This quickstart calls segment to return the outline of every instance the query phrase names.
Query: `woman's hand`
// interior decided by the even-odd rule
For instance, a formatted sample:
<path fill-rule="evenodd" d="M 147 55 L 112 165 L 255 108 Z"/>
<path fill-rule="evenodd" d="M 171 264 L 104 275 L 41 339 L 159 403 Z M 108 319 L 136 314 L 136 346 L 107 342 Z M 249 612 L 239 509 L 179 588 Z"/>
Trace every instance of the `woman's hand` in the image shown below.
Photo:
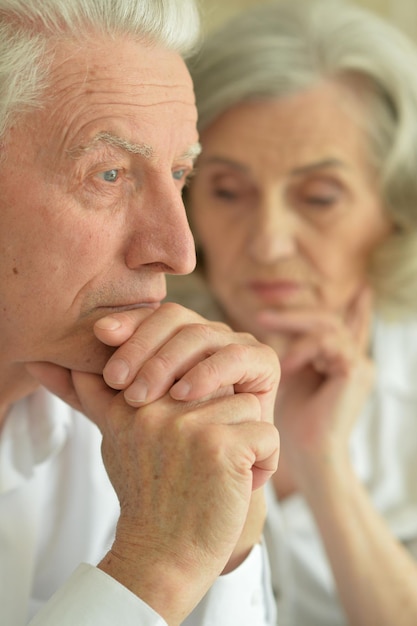
<path fill-rule="evenodd" d="M 293 337 L 286 353 L 281 360 L 282 378 L 277 400 L 276 413 L 276 423 L 281 433 L 282 449 L 279 471 L 286 469 L 294 481 L 293 488 L 301 488 L 313 476 L 312 467 L 326 463 L 329 470 L 338 459 L 346 461 L 351 430 L 371 390 L 374 378 L 373 365 L 368 356 L 369 336 L 372 311 L 372 299 L 369 289 L 363 289 L 352 302 L 344 318 L 326 311 L 298 311 L 282 313 L 266 312 L 261 319 L 265 326 Z"/>

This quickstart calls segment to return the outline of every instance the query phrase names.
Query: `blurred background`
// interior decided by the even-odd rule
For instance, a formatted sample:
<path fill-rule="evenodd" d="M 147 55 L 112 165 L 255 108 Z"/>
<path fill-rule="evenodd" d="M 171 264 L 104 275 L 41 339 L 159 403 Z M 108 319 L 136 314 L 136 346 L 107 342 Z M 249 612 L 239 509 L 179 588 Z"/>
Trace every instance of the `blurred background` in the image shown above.
<path fill-rule="evenodd" d="M 219 312 L 209 296 L 204 284 L 198 274 L 194 273 L 188 277 L 178 276 L 167 276 L 168 292 L 168 300 L 178 301 L 206 316 L 214 319 L 219 317 Z M 373 11 L 393 23 L 407 34 L 417 43 L 417 0 L 349 0 L 353 3 Z M 198 0 L 201 8 L 203 20 L 203 31 L 209 31 L 218 27 L 221 23 L 240 11 L 253 6 L 267 3 L 271 0 Z M 337 3 L 341 0 L 333 0 Z M 306 4 L 310 1 L 305 0 Z"/>
<path fill-rule="evenodd" d="M 372 10 L 376 13 L 381 15 L 393 22 L 417 42 L 417 0 L 355 0 L 355 4 Z M 224 20 L 231 16 L 239 10 L 253 6 L 267 3 L 268 0 L 200 0 L 203 13 L 203 25 L 205 29 L 210 29 L 214 28 Z M 336 3 L 340 0 L 334 0 Z M 310 0 L 305 0 L 306 3 Z"/>
<path fill-rule="evenodd" d="M 211 298 L 204 283 L 198 274 L 194 273 L 186 277 L 182 276 L 167 276 L 168 295 L 166 300 L 173 300 L 181 303 L 212 319 L 220 319 L 221 315 Z M 354 4 L 370 10 L 390 21 L 402 30 L 417 43 L 417 0 L 349 0 Z M 269 0 L 198 0 L 201 8 L 203 20 L 203 31 L 209 31 L 219 26 L 226 20 L 238 12 L 256 5 L 268 4 Z M 333 0 L 338 3 L 341 0 Z M 306 4 L 310 0 L 305 0 Z"/>

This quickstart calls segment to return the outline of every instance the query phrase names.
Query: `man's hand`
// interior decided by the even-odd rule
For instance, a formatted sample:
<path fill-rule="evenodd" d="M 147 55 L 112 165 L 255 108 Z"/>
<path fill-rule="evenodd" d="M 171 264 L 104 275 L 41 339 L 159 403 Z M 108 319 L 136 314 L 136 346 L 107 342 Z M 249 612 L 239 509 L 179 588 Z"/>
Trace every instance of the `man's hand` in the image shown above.
<path fill-rule="evenodd" d="M 114 546 L 100 566 L 150 604 L 173 625 L 182 621 L 220 573 L 239 563 L 259 538 L 265 513 L 262 503 L 255 509 L 255 499 L 248 514 L 253 490 L 263 485 L 277 468 L 280 438 L 272 423 L 274 401 L 279 378 L 279 368 L 276 355 L 249 335 L 232 333 L 225 325 L 209 322 L 181 306 L 168 304 L 153 312 L 141 310 L 111 316 L 123 323 L 112 331 L 107 322 L 96 324 L 96 335 L 110 345 L 119 345 L 104 371 L 104 377 L 78 372 L 69 372 L 52 365 L 33 365 L 28 368 L 45 385 L 90 417 L 99 427 L 103 435 L 103 456 L 107 471 L 120 500 L 121 512 Z M 120 362 L 128 365 L 129 375 L 120 381 Z M 146 397 L 128 393 L 131 386 L 146 390 Z"/>
<path fill-rule="evenodd" d="M 262 484 L 276 471 L 279 445 L 278 433 L 272 424 L 261 420 L 261 406 L 255 395 L 243 393 L 189 403 L 172 399 L 168 394 L 153 402 L 134 409 L 127 405 L 121 392 L 115 395 L 98 375 L 74 372 L 71 378 L 85 414 L 101 415 L 100 425 L 103 435 L 103 457 L 107 471 L 118 495 L 121 507 L 115 542 L 99 566 L 152 606 L 171 624 L 181 623 L 199 601 L 232 557 L 236 561 L 235 547 L 239 542 L 246 555 L 251 536 L 239 541 L 243 535 L 253 488 Z M 262 525 L 264 513 L 262 509 L 250 518 L 250 526 Z"/>
<path fill-rule="evenodd" d="M 274 351 L 259 342 L 250 334 L 233 332 L 225 324 L 208 321 L 196 313 L 175 303 L 165 303 L 157 311 L 145 313 L 143 309 L 129 311 L 108 317 L 96 323 L 94 330 L 98 339 L 110 346 L 120 346 L 109 360 L 104 369 L 103 376 L 108 385 L 115 389 L 123 389 L 126 401 L 133 406 L 152 401 L 169 392 L 174 399 L 190 401 L 198 399 L 233 388 L 236 393 L 245 392 L 254 393 L 262 405 L 262 420 L 272 421 L 276 392 L 279 380 L 279 365 Z"/>

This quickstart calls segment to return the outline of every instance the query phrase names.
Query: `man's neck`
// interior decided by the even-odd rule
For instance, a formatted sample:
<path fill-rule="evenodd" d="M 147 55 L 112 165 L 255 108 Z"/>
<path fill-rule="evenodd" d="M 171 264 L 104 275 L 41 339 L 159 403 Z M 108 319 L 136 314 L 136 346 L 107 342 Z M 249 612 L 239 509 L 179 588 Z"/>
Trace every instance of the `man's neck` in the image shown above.
<path fill-rule="evenodd" d="M 30 376 L 23 364 L 16 364 L 10 365 L 10 362 L 7 368 L 0 364 L 0 432 L 11 406 L 19 400 L 25 397 L 34 391 L 40 384 Z"/>

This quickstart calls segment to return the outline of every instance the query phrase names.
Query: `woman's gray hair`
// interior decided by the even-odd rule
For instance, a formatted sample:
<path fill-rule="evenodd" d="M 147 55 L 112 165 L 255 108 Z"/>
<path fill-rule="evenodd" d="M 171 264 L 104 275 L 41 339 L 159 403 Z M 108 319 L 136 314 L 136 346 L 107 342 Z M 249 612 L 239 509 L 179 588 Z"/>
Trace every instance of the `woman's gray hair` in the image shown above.
<path fill-rule="evenodd" d="M 199 35 L 199 16 L 194 0 L 105 0 L 0 0 L 0 139 L 4 136 L 12 117 L 42 104 L 41 99 L 48 82 L 48 72 L 53 56 L 54 45 L 58 47 L 63 37 L 72 38 L 81 42 L 91 38 L 91 34 L 99 32 L 111 36 L 124 36 L 158 42 L 179 53 L 184 57 L 193 51 Z"/>
<path fill-rule="evenodd" d="M 266 98 L 278 98 L 310 87 L 324 80 L 342 81 L 349 86 L 367 106 L 366 132 L 369 138 L 369 160 L 376 169 L 383 204 L 395 226 L 392 236 L 377 250 L 372 263 L 370 278 L 374 286 L 380 308 L 387 313 L 415 313 L 417 309 L 417 50 L 403 34 L 375 15 L 341 0 L 286 0 L 261 6 L 240 14 L 208 37 L 189 65 L 194 82 L 199 113 L 199 126 L 202 131 L 225 110 L 243 101 Z"/>

